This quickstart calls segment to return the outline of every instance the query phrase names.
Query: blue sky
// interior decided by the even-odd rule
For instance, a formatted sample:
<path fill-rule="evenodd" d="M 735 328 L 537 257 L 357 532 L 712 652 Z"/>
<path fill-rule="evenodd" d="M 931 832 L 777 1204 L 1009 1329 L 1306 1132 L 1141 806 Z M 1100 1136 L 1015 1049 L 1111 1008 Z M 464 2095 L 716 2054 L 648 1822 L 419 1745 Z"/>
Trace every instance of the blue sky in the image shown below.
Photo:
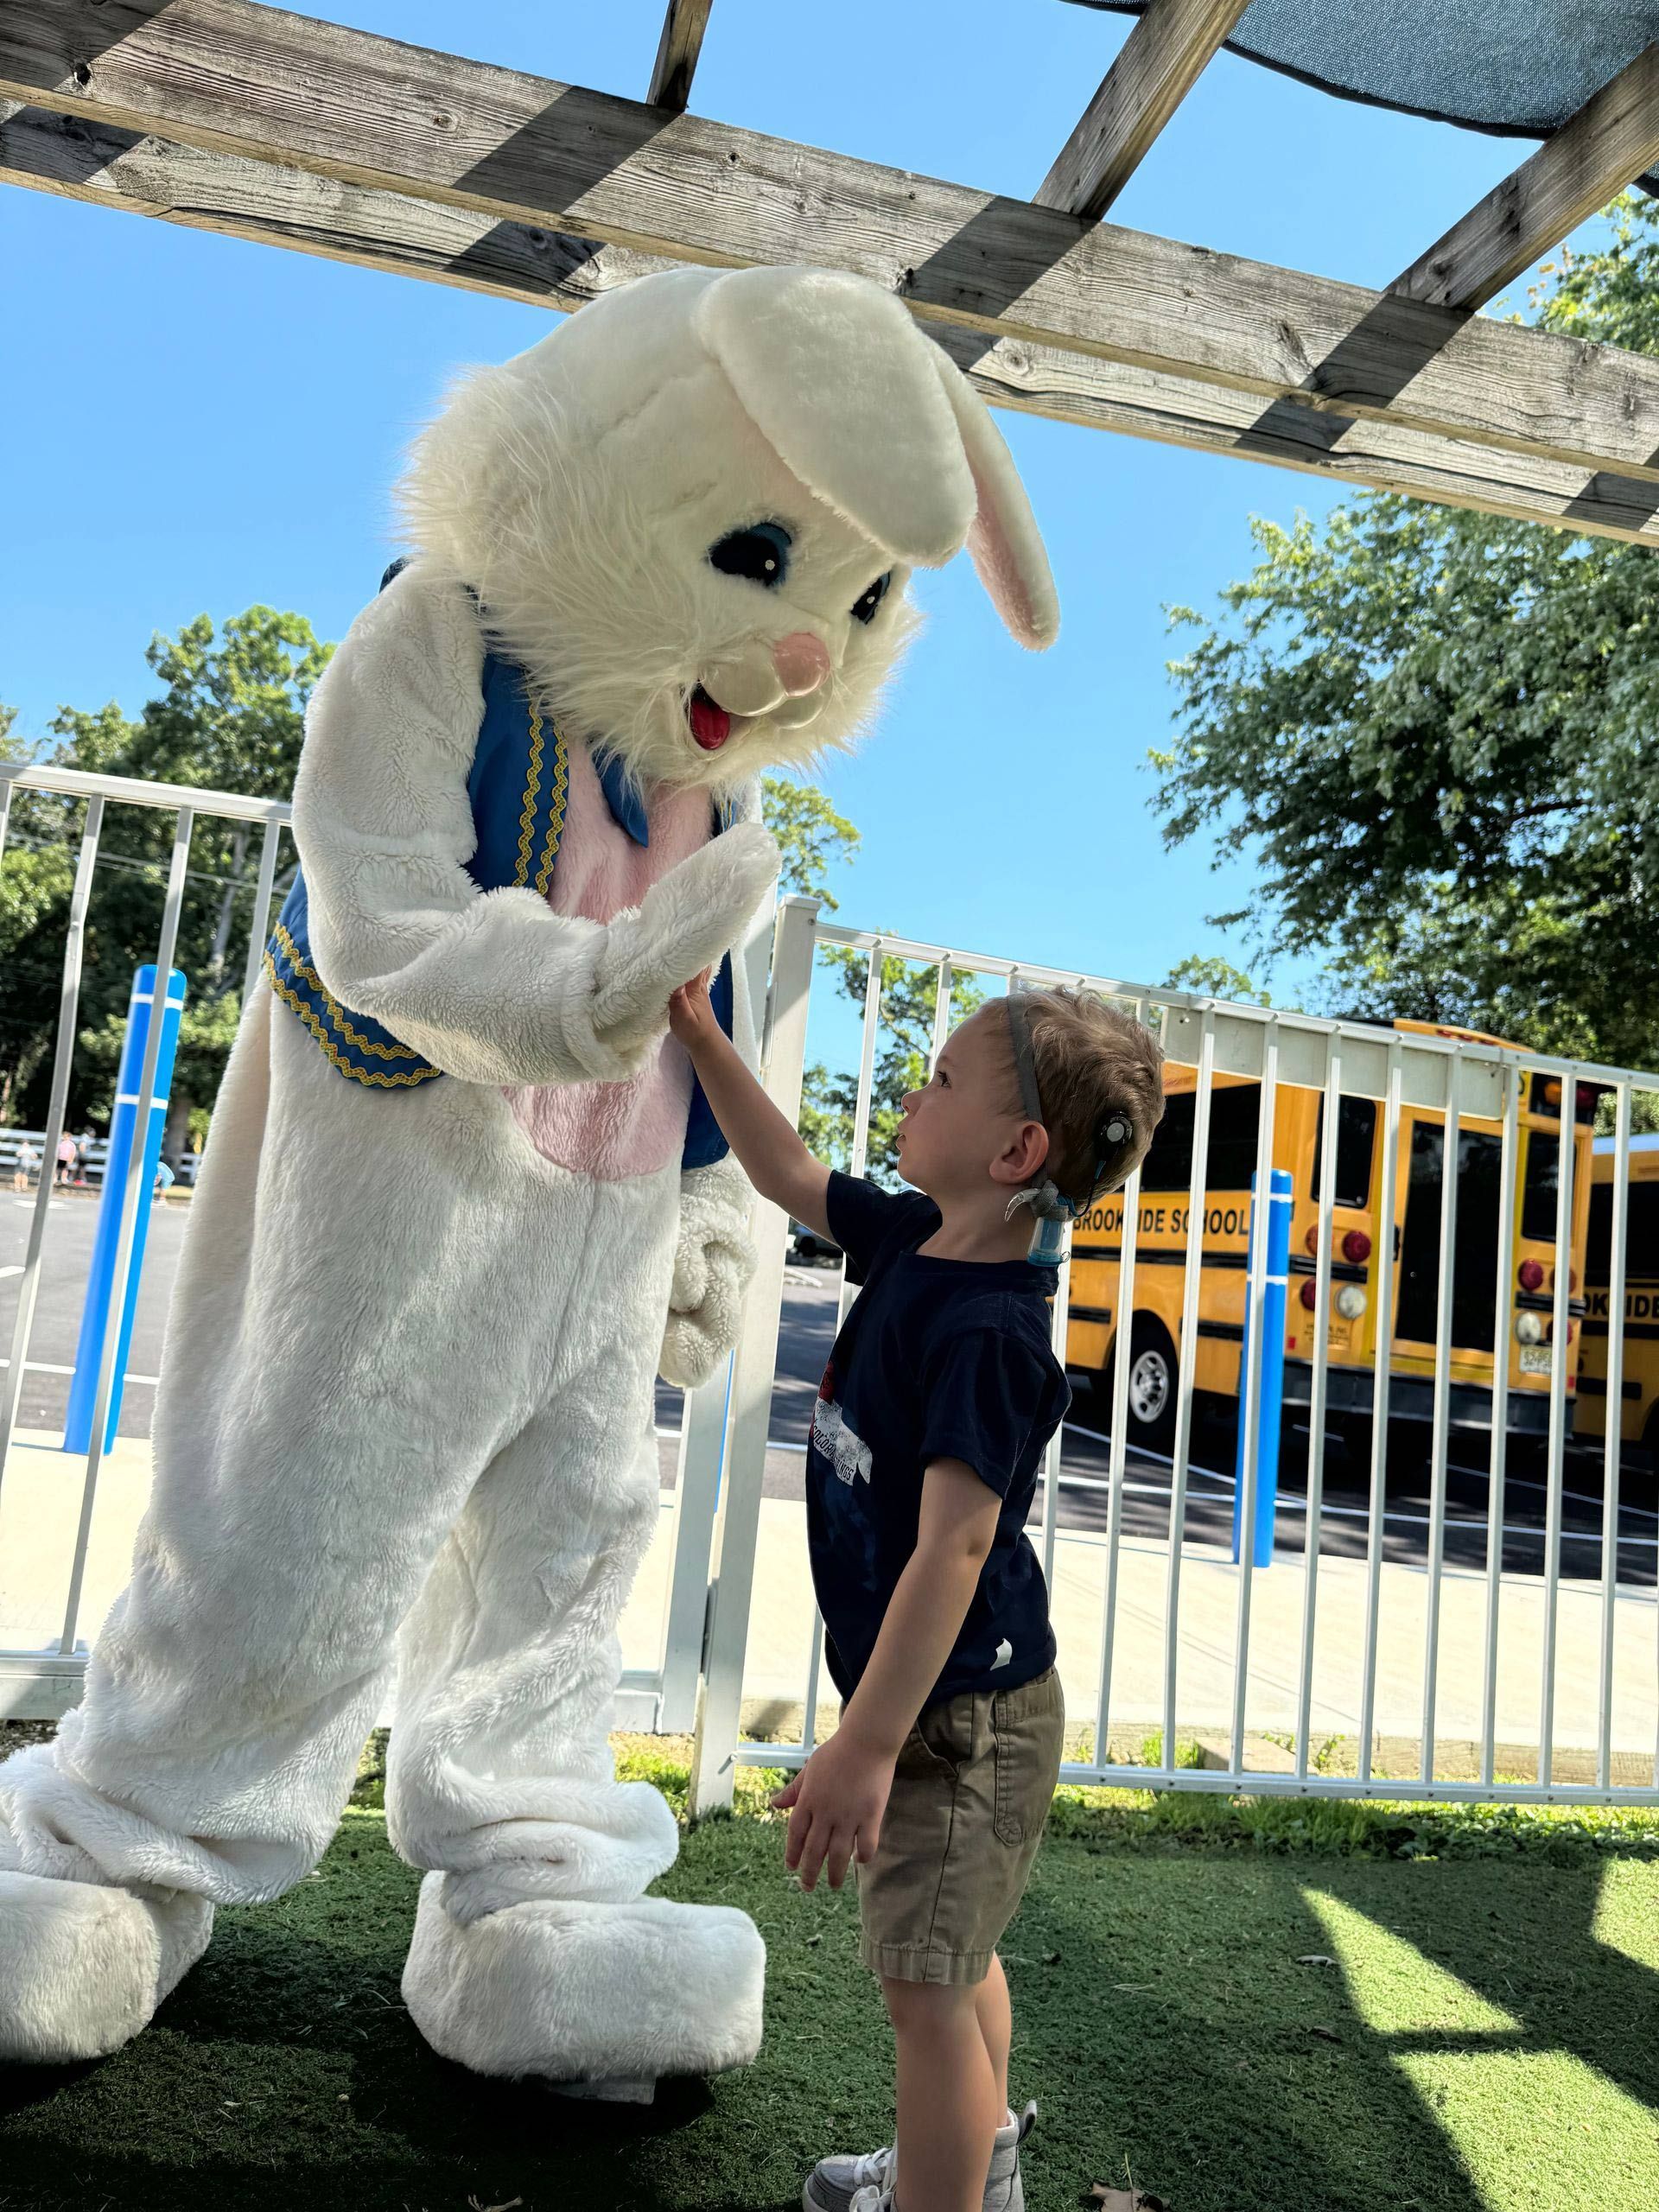
<path fill-rule="evenodd" d="M 0 250 L 10 342 L 0 347 L 0 404 L 7 421 L 10 525 L 0 537 L 0 693 L 37 739 L 58 702 L 137 709 L 152 684 L 141 656 L 152 631 L 260 601 L 300 609 L 336 639 L 376 584 L 391 531 L 388 493 L 402 447 L 456 363 L 506 357 L 545 332 L 543 311 L 11 190 L 0 192 Z M 1249 518 L 1325 512 L 1332 499 L 1312 478 L 1004 413 L 999 416 L 1045 530 L 1062 598 L 1062 638 L 1050 655 L 1029 657 L 1003 636 L 964 559 L 919 582 L 931 621 L 861 755 L 831 766 L 825 785 L 865 835 L 859 858 L 834 881 L 843 918 L 940 943 L 1145 981 L 1189 952 L 1243 953 L 1203 917 L 1250 900 L 1250 868 L 1211 874 L 1207 850 L 1164 851 L 1153 817 L 1147 750 L 1166 738 L 1173 702 L 1164 603 L 1205 607 L 1249 562 Z M 716 0 L 693 103 L 710 117 L 1015 195 L 1033 192 L 1125 35 L 1125 20 L 1041 0 L 1011 8 L 979 0 L 838 0 L 836 8 Z M 1339 102 L 1224 54 L 1210 68 L 1113 211 L 1115 220 L 1264 260 L 1380 286 L 1524 156 L 1527 147 Z M 608 0 L 605 8 L 332 0 L 335 21 L 642 98 L 660 29 L 663 0 Z"/>

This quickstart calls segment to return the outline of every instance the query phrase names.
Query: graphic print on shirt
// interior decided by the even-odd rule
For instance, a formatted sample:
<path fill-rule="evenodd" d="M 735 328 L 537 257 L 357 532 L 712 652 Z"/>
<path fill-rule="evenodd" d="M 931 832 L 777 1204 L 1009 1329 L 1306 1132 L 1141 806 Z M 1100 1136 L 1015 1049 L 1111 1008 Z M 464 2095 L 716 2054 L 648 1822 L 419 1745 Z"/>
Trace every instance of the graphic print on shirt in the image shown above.
<path fill-rule="evenodd" d="M 826 1367 L 815 1406 L 812 1424 L 813 1441 L 842 1482 L 850 1484 L 857 1478 L 871 1481 L 872 1452 L 845 1421 L 841 1408 L 834 1397 L 834 1368 L 832 1360 Z"/>

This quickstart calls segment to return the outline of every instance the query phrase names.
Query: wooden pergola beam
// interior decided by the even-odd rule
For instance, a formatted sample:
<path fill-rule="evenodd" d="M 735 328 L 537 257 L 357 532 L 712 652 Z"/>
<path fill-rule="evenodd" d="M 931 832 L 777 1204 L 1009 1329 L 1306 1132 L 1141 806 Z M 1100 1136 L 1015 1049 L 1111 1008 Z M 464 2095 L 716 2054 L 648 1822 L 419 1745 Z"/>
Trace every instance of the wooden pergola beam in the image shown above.
<path fill-rule="evenodd" d="M 664 20 L 646 104 L 674 112 L 683 112 L 689 105 L 690 90 L 713 0 L 667 0 Z"/>
<path fill-rule="evenodd" d="M 1034 198 L 1034 203 L 1096 222 L 1113 203 L 1247 6 L 1250 0 L 1154 0 L 1135 24 Z"/>
<path fill-rule="evenodd" d="M 620 283 L 671 264 L 540 226 L 497 222 L 468 211 L 0 102 L 0 181 L 171 223 L 566 312 L 580 308 Z M 1285 404 L 1264 410 L 1252 396 L 1007 338 L 988 346 L 978 331 L 936 324 L 932 330 L 991 404 L 1197 450 L 1276 464 L 1357 488 L 1365 486 L 1659 546 L 1659 486 L 1611 476 L 1586 480 L 1584 469 Z"/>
<path fill-rule="evenodd" d="M 1007 340 L 1255 397 L 1264 422 L 1285 404 L 1580 468 L 1659 481 L 1659 361 L 1230 257 L 712 123 L 373 36 L 239 0 L 10 0 L 0 14 L 0 94 L 110 124 L 543 230 L 557 231 L 670 260 L 734 266 L 799 261 L 854 270 L 888 287 L 928 323 L 977 333 L 982 352 Z"/>
<path fill-rule="evenodd" d="M 1634 181 L 1659 163 L 1659 42 L 1655 42 L 1592 98 L 1532 156 L 1457 223 L 1389 289 L 1399 296 L 1471 312 L 1483 306 Z"/>

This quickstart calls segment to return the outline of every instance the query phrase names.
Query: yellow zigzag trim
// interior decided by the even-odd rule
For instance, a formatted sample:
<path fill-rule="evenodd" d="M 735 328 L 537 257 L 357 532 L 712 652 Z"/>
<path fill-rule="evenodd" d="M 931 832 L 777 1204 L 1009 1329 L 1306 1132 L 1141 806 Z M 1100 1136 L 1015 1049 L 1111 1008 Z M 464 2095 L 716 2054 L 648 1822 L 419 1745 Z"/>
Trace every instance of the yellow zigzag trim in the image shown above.
<path fill-rule="evenodd" d="M 353 1046 L 376 1058 L 416 1060 L 419 1056 L 413 1049 L 397 1045 L 388 1046 L 374 1042 L 353 1027 L 345 1010 L 329 992 L 315 969 L 305 959 L 283 925 L 278 920 L 273 931 L 291 966 L 320 994 L 333 1021 Z"/>
<path fill-rule="evenodd" d="M 531 747 L 514 880 L 516 886 L 527 886 L 537 793 L 543 753 L 543 720 L 539 712 L 532 704 L 530 709 Z"/>
<path fill-rule="evenodd" d="M 555 724 L 555 760 L 549 825 L 535 887 L 538 893 L 545 897 L 562 838 L 569 790 L 568 749 L 564 737 Z"/>
<path fill-rule="evenodd" d="M 410 1071 L 390 1073 L 359 1069 L 345 1059 L 311 1007 L 277 976 L 273 956 L 267 950 L 263 965 L 276 993 L 307 1025 L 330 1060 L 344 1074 L 369 1087 L 409 1087 L 441 1075 L 442 1071 L 427 1065 Z"/>

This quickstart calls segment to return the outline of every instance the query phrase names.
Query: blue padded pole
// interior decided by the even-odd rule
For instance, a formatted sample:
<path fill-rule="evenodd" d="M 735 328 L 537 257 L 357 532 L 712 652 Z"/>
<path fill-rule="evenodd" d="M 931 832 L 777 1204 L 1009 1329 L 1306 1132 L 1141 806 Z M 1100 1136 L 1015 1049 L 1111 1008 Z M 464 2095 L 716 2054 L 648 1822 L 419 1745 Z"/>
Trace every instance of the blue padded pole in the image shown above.
<path fill-rule="evenodd" d="M 1286 1349 L 1285 1325 L 1294 1179 L 1288 1171 L 1276 1168 L 1271 1172 L 1271 1190 L 1266 1228 L 1268 1239 L 1261 1345 L 1261 1370 L 1255 1395 L 1257 1441 L 1256 1482 L 1252 1553 L 1253 1567 L 1262 1569 L 1271 1565 L 1275 1523 Z M 1239 1397 L 1239 1425 L 1232 1522 L 1232 1558 L 1238 1561 L 1246 1461 L 1245 1411 L 1249 1398 L 1245 1368 L 1253 1347 L 1251 1293 L 1252 1266 L 1247 1274 Z M 1252 1262 L 1262 1224 L 1253 1176 L 1249 1241 Z"/>
<path fill-rule="evenodd" d="M 110 1320 L 123 1198 L 134 1143 L 138 1096 L 157 970 L 147 964 L 136 971 L 111 1120 L 91 1271 L 84 1305 L 62 1449 L 84 1454 L 89 1449 L 101 1353 Z M 186 976 L 177 969 L 170 970 L 149 1129 L 143 1133 L 143 1197 L 137 1214 L 104 1447 L 110 1450 L 116 1437 L 134 1322 L 153 1188 L 157 1171 L 186 987 Z"/>

